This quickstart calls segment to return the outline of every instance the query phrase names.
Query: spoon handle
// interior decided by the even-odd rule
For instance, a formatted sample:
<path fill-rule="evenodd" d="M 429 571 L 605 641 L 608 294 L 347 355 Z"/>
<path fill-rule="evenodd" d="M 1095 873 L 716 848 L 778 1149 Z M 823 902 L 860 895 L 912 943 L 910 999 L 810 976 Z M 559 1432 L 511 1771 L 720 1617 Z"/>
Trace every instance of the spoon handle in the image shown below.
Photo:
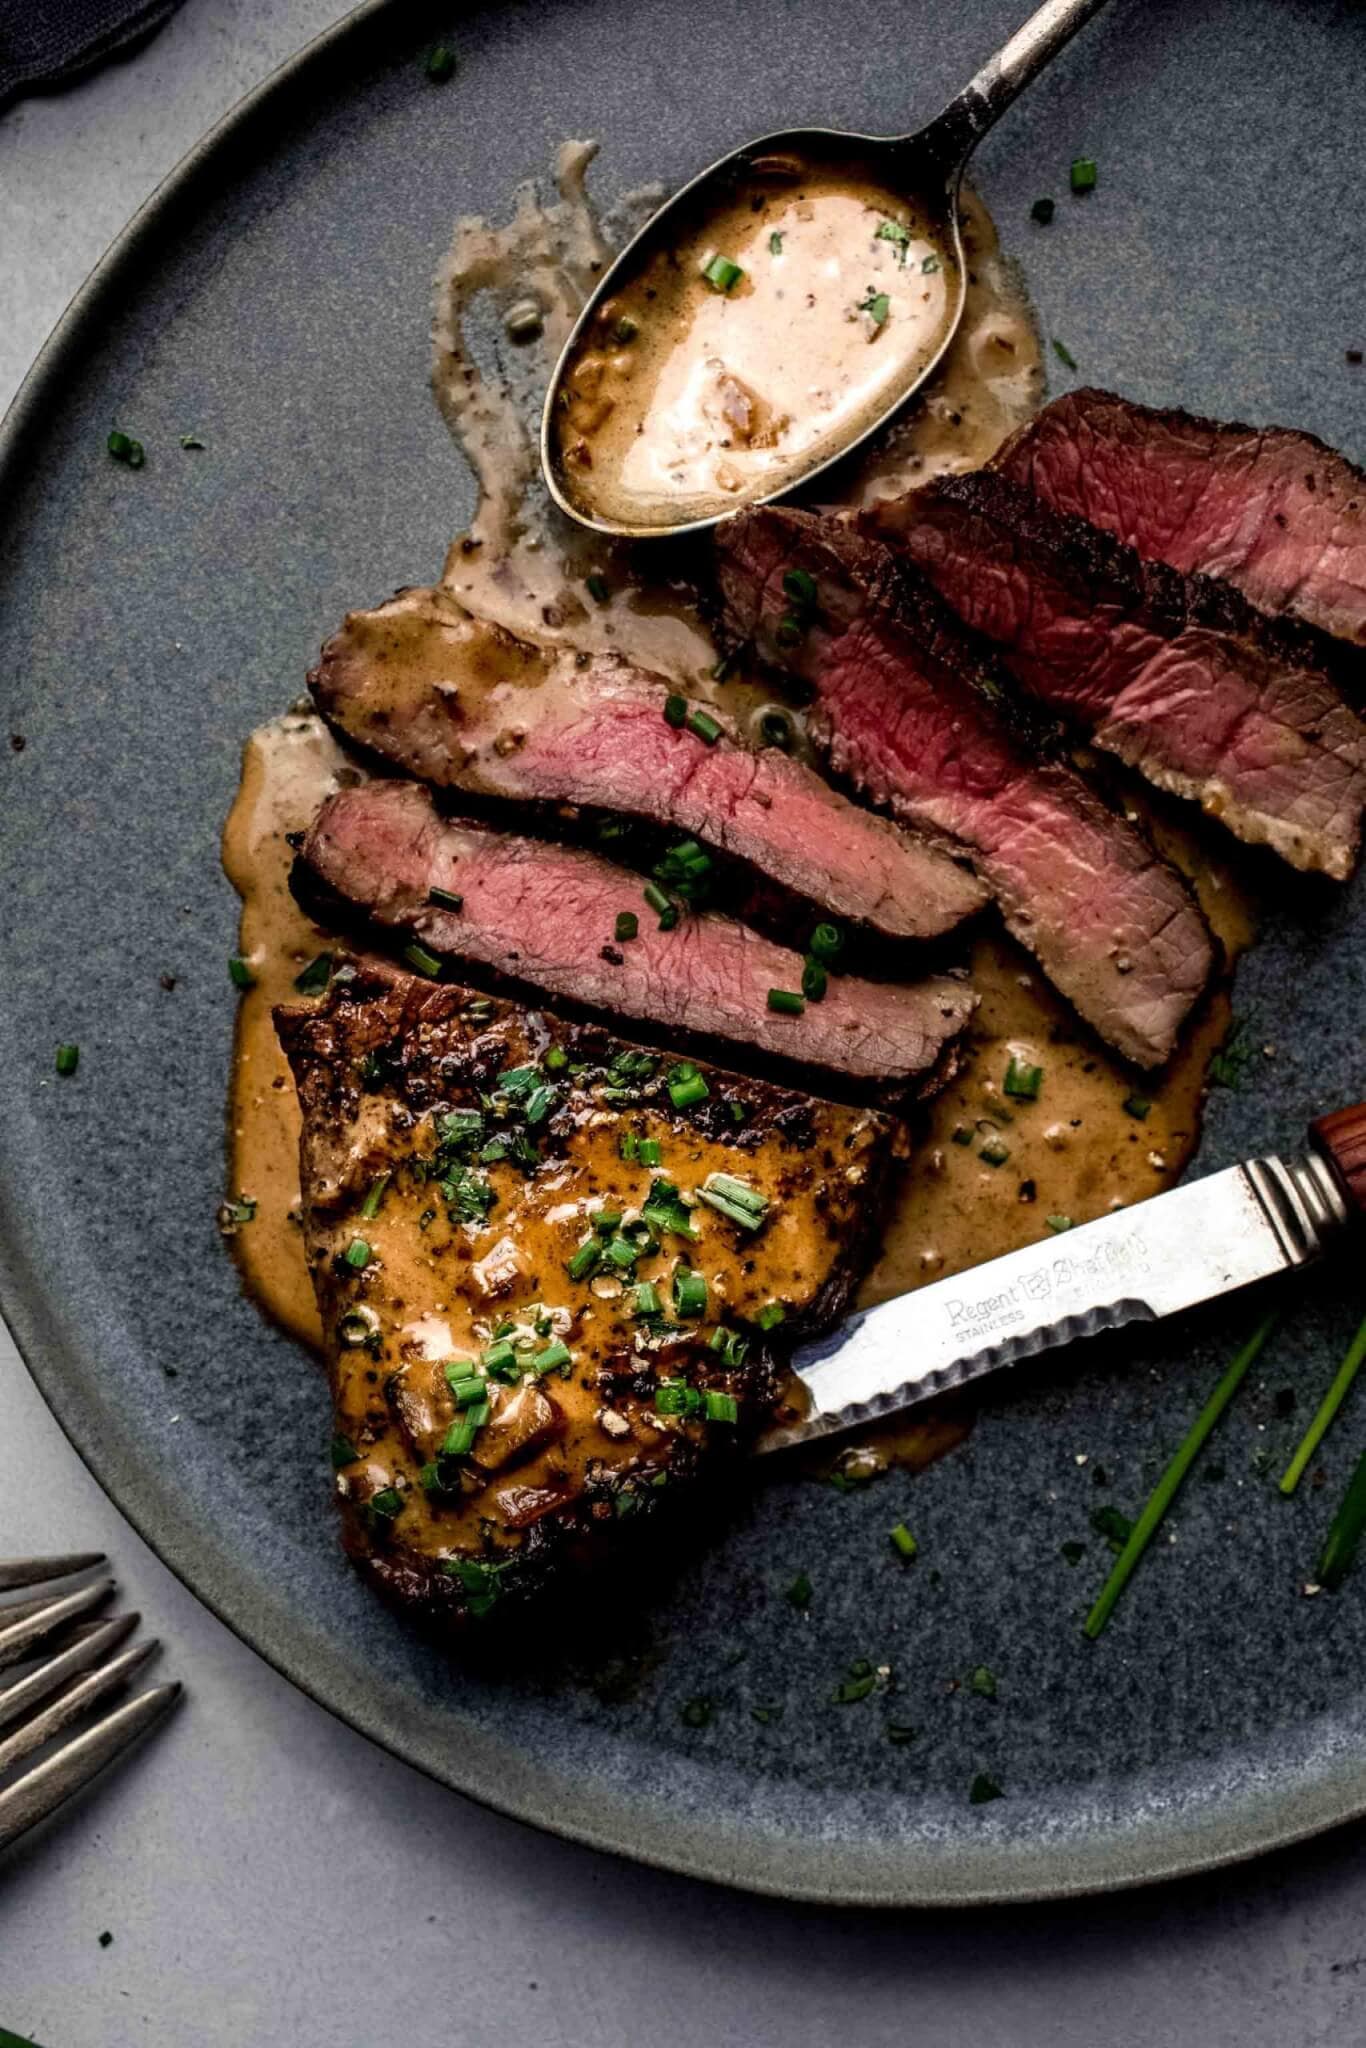
<path fill-rule="evenodd" d="M 1106 0 L 1047 0 L 985 64 L 939 116 L 915 140 L 941 158 L 953 175 L 960 171 L 976 145 L 1027 84 L 1038 74 L 1103 4 Z"/>

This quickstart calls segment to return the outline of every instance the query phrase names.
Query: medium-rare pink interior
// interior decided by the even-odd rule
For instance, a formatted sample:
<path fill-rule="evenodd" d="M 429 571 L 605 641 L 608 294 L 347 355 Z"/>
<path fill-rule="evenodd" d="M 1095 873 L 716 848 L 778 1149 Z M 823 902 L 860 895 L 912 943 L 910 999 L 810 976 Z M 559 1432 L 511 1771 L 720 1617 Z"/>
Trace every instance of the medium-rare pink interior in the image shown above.
<path fill-rule="evenodd" d="M 732 631 L 816 689 L 814 724 L 835 769 L 877 802 L 922 826 L 945 833 L 970 853 L 1012 933 L 1036 955 L 1048 976 L 1099 1033 L 1135 1062 L 1153 1067 L 1169 1056 L 1184 1020 L 1209 979 L 1214 955 L 1209 933 L 1181 878 L 1074 774 L 1059 765 L 1041 765 L 993 713 L 985 692 L 1000 688 L 931 593 L 902 579 L 888 551 L 837 522 L 795 511 L 769 509 L 742 514 L 717 534 L 717 572 Z"/>
<path fill-rule="evenodd" d="M 316 880 L 381 926 L 394 928 L 440 956 L 472 963 L 596 1010 L 647 1020 L 673 1033 L 745 1044 L 797 1066 L 817 1068 L 895 1093 L 932 1083 L 971 1014 L 974 997 L 962 982 L 945 977 L 894 983 L 831 975 L 821 1001 L 801 1002 L 803 959 L 733 920 L 706 913 L 667 927 L 642 898 L 641 877 L 585 851 L 444 820 L 423 787 L 400 781 L 375 781 L 336 793 L 323 807 L 305 841 L 301 861 Z M 771 991 L 787 996 L 791 1008 L 774 1009 Z M 619 936 L 618 919 L 625 914 L 635 928 Z"/>
<path fill-rule="evenodd" d="M 992 465 L 1061 511 L 1085 518 L 1152 560 L 1225 579 L 1267 612 L 1288 612 L 1333 635 L 1366 646 L 1366 474 L 1313 435 L 1282 428 L 1218 422 L 1181 411 L 1148 407 L 1099 389 L 1080 389 L 1055 400 L 1015 434 Z"/>
<path fill-rule="evenodd" d="M 1366 729 L 1327 676 L 1229 589 L 1150 562 L 1085 522 L 1057 513 L 1006 476 L 980 472 L 938 482 L 878 509 L 877 524 L 968 625 L 991 641 L 1017 683 L 1160 787 L 1196 801 L 1248 844 L 1268 844 L 1297 868 L 1345 880 L 1356 864 L 1366 793 Z"/>

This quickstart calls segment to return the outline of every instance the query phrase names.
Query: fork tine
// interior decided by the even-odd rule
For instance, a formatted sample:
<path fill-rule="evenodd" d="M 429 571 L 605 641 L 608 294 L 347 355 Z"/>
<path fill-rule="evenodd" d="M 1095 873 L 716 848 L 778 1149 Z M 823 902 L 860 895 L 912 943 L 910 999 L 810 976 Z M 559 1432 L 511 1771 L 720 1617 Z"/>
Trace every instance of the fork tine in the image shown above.
<path fill-rule="evenodd" d="M 25 1620 L 0 1630 L 0 1669 L 32 1655 L 46 1636 L 99 1606 L 113 1592 L 113 1579 L 104 1578 L 76 1592 L 46 1604 Z"/>
<path fill-rule="evenodd" d="M 54 1557 L 0 1561 L 0 1591 L 33 1585 L 52 1579 L 77 1573 L 107 1562 L 104 1553 L 89 1552 Z"/>
<path fill-rule="evenodd" d="M 0 1776 L 90 1710 L 99 1699 L 123 1685 L 161 1646 L 154 1640 L 133 1646 L 105 1665 L 90 1672 L 0 1744 Z"/>
<path fill-rule="evenodd" d="M 4 1847 L 71 1797 L 166 1713 L 183 1690 L 178 1682 L 157 1687 L 128 1701 L 42 1763 L 22 1775 L 11 1787 L 0 1793 L 0 1848 Z"/>
<path fill-rule="evenodd" d="M 0 1628 L 7 1628 L 20 1621 L 38 1614 L 52 1604 L 51 1593 L 34 1599 L 0 1603 Z M 102 1624 L 91 1622 L 78 1623 L 66 1632 L 69 1639 L 73 1640 L 82 1635 L 87 1635 Z"/>
<path fill-rule="evenodd" d="M 81 1640 L 63 1649 L 26 1677 L 0 1691 L 0 1732 L 25 1718 L 40 1703 L 67 1683 L 100 1661 L 107 1651 L 113 1650 L 136 1626 L 140 1617 L 134 1614 L 112 1619 L 99 1625 Z"/>

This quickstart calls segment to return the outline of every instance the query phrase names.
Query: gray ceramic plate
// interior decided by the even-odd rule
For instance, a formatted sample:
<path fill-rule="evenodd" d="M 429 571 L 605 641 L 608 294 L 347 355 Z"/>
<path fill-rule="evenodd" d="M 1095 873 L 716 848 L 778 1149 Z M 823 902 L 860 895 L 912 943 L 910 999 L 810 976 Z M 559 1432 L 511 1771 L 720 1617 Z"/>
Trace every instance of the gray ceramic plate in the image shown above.
<path fill-rule="evenodd" d="M 986 1403 L 969 1444 L 916 1480 L 897 1474 L 853 1496 L 786 1478 L 739 1499 L 639 1617 L 576 1662 L 556 1652 L 499 1682 L 455 1671 L 372 1599 L 342 1563 L 327 1502 L 325 1393 L 310 1366 L 241 1299 L 215 1233 L 236 905 L 215 858 L 243 734 L 296 693 L 313 650 L 345 606 L 434 575 L 470 488 L 426 396 L 427 285 L 455 212 L 501 206 L 566 133 L 604 137 L 601 189 L 680 179 L 742 136 L 798 120 L 893 130 L 924 119 L 1013 25 L 1023 0 L 586 1 L 468 9 L 455 26 L 461 73 L 437 91 L 418 64 L 432 25 L 410 6 L 365 12 L 243 106 L 149 204 L 74 304 L 10 415 L 1 452 L 0 729 L 28 742 L 0 758 L 0 1270 L 6 1314 L 55 1411 L 112 1495 L 194 1589 L 277 1666 L 335 1711 L 445 1782 L 547 1828 L 669 1866 L 772 1892 L 848 1901 L 935 1902 L 1027 1897 L 1129 1883 L 1241 1856 L 1366 1810 L 1366 1708 L 1358 1679 L 1366 1571 L 1333 1600 L 1299 1592 L 1366 1427 L 1357 1399 L 1327 1444 L 1328 1486 L 1284 1504 L 1269 1482 L 1348 1338 L 1360 1285 L 1319 1283 L 1206 1465 L 1100 1645 L 1077 1626 L 1109 1559 L 1087 1522 L 1099 1499 L 1133 1509 L 1252 1312 L 1197 1317 L 1160 1345 L 1097 1347 L 1031 1375 Z M 1358 122 L 1359 20 L 1332 0 L 1118 0 L 992 138 L 978 175 L 1047 323 L 1092 379 L 1149 399 L 1306 425 L 1361 458 L 1361 373 L 1344 365 L 1360 264 L 1342 140 Z M 1242 1093 L 1215 1095 L 1202 1164 L 1297 1138 L 1311 1113 L 1363 1092 L 1361 898 L 1300 892 L 1243 970 L 1238 998 L 1260 1055 Z M 832 1706 L 832 1685 L 855 1656 L 893 1661 L 914 1743 L 890 1746 L 880 1705 Z M 103 452 L 113 420 L 144 439 L 148 465 L 131 474 Z M 1067 160 L 1096 154 L 1102 188 L 1084 205 L 1064 199 Z M 921 1539 L 922 1565 L 900 1571 L 885 1532 L 905 1516 Z M 995 1704 L 949 1684 L 980 1662 L 1000 1674 Z M 80 1041 L 79 1078 L 54 1079 L 56 1041 Z M 805 1616 L 782 1597 L 800 1567 L 817 1589 Z M 716 1702 L 709 1726 L 684 1726 L 679 1708 L 699 1694 Z M 970 1806 L 975 1772 L 991 1772 L 1008 1796 Z M 1027 219 L 1041 192 L 1063 199 L 1046 234 Z M 759 1726 L 750 1707 L 778 1698 L 783 1720 Z M 1298 1389 L 1298 1419 L 1278 1413 L 1279 1387 Z"/>

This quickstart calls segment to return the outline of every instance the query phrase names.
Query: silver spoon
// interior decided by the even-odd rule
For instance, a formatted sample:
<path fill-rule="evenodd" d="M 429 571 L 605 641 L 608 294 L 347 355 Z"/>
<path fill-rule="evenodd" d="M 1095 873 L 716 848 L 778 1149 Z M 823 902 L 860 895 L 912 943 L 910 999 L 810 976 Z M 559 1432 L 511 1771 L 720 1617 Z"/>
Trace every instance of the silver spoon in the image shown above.
<path fill-rule="evenodd" d="M 942 359 L 961 323 L 966 293 L 959 201 L 963 171 L 977 144 L 1016 97 L 1103 4 L 1105 0 L 1047 0 L 931 123 L 910 136 L 887 138 L 815 128 L 786 130 L 752 141 L 715 162 L 671 197 L 621 251 L 578 316 L 550 380 L 543 412 L 540 444 L 542 468 L 552 499 L 573 519 L 592 530 L 621 537 L 668 537 L 708 528 L 740 504 L 771 501 L 808 482 L 866 441 L 924 385 Z M 766 488 L 762 477 L 708 516 L 631 525 L 602 515 L 591 505 L 591 487 L 575 496 L 556 460 L 555 427 L 563 383 L 598 309 L 661 248 L 676 244 L 681 213 L 695 224 L 712 198 L 717 211 L 759 160 L 782 155 L 838 168 L 842 159 L 862 176 L 872 170 L 887 188 L 915 204 L 942 248 L 951 254 L 955 289 L 945 326 L 932 355 L 908 366 L 907 381 L 869 417 L 857 419 L 838 448 L 814 450 L 809 464 Z"/>

